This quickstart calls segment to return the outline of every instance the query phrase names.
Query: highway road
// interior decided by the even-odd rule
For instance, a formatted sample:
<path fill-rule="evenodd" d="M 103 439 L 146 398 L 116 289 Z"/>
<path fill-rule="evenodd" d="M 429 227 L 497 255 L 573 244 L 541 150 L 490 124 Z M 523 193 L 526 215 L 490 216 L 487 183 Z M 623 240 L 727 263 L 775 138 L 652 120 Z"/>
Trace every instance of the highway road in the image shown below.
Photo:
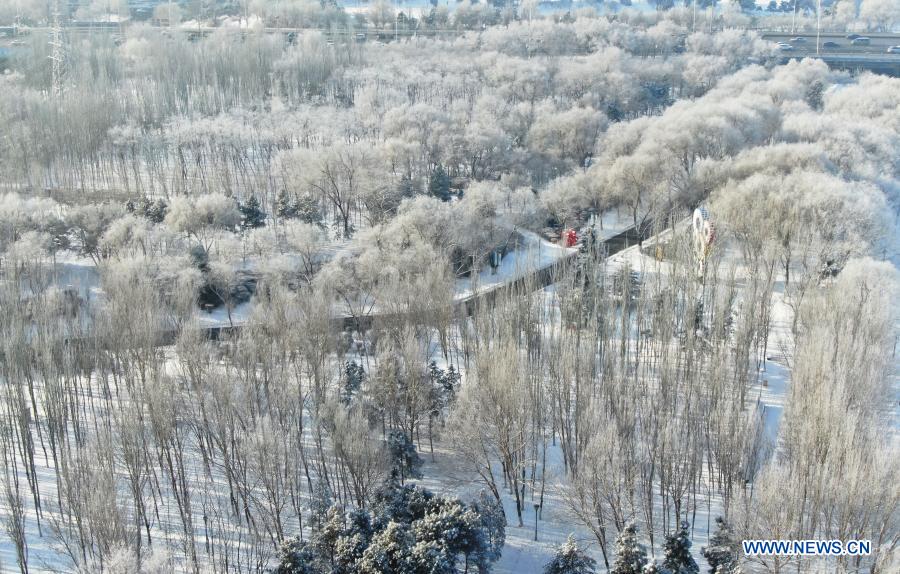
<path fill-rule="evenodd" d="M 861 34 L 871 39 L 869 46 L 853 45 L 851 40 L 843 33 L 822 33 L 819 37 L 819 55 L 866 55 L 900 59 L 900 54 L 887 54 L 887 48 L 900 45 L 900 34 Z M 802 33 L 762 32 L 761 34 L 764 39 L 776 42 L 783 42 L 791 45 L 794 49 L 788 53 L 794 53 L 799 56 L 817 55 L 817 39 L 815 33 Z M 839 46 L 832 48 L 824 48 L 825 42 L 834 42 Z M 803 41 L 795 41 L 799 37 Z"/>
<path fill-rule="evenodd" d="M 870 33 L 863 34 L 870 39 L 870 45 L 853 45 L 851 39 L 847 38 L 845 33 L 823 33 L 818 36 L 818 49 L 816 33 L 793 33 L 760 31 L 761 37 L 773 42 L 782 42 L 791 45 L 792 49 L 781 51 L 782 63 L 803 58 L 818 58 L 827 63 L 830 67 L 855 72 L 867 70 L 900 78 L 900 54 L 887 53 L 888 47 L 900 45 L 900 34 Z M 832 42 L 838 46 L 826 47 L 825 42 Z"/>
<path fill-rule="evenodd" d="M 808 57 L 823 59 L 832 68 L 857 72 L 865 70 L 900 77 L 900 54 L 887 53 L 887 49 L 892 46 L 900 46 L 900 33 L 864 33 L 870 40 L 870 45 L 853 45 L 845 33 L 825 32 L 818 36 L 813 32 L 790 32 L 757 30 L 764 39 L 774 42 L 783 42 L 791 45 L 791 49 L 780 52 L 782 63 Z M 378 31 L 361 29 L 357 30 L 318 30 L 333 42 L 381 40 L 413 36 L 446 36 L 462 34 L 460 30 L 449 29 L 429 30 L 384 30 Z M 88 26 L 75 26 L 65 28 L 65 34 L 120 34 L 123 30 L 118 26 L 103 26 L 96 28 Z M 0 61 L 16 50 L 16 45 L 26 43 L 20 38 L 13 36 L 0 38 Z M 265 33 L 283 35 L 286 39 L 293 35 L 309 33 L 312 29 L 282 28 L 264 28 Z M 165 34 L 186 34 L 189 38 L 209 34 L 218 29 L 187 30 L 183 29 L 165 29 Z M 27 31 L 32 34 L 47 34 L 47 28 L 34 28 Z M 227 33 L 251 33 L 241 29 L 225 29 Z M 833 42 L 837 46 L 825 47 L 826 42 Z"/>
<path fill-rule="evenodd" d="M 824 32 L 819 37 L 819 54 L 844 54 L 900 56 L 886 53 L 888 47 L 900 45 L 900 34 L 882 33 L 862 33 L 871 40 L 870 46 L 854 46 L 844 33 Z M 379 36 L 389 38 L 396 37 L 445 35 L 458 35 L 466 32 L 458 29 L 382 30 L 364 29 L 344 30 L 322 29 L 318 31 L 329 37 L 340 36 L 364 39 L 372 39 Z M 788 32 L 757 30 L 762 37 L 773 42 L 784 42 L 793 46 L 792 52 L 801 57 L 816 54 L 817 38 L 814 32 Z M 126 26 L 114 26 L 106 25 L 95 27 L 88 25 L 66 26 L 64 30 L 68 35 L 120 34 Z M 164 29 L 169 34 L 206 35 L 216 32 L 240 34 L 253 32 L 236 28 L 209 28 L 193 29 L 180 27 L 172 29 Z M 267 27 L 262 30 L 266 33 L 287 35 L 309 33 L 314 29 L 304 28 Z M 26 30 L 31 34 L 47 34 L 50 29 L 38 27 Z M 834 48 L 826 48 L 822 45 L 826 42 L 833 42 L 839 45 Z M 802 41 L 795 40 L 802 37 Z"/>

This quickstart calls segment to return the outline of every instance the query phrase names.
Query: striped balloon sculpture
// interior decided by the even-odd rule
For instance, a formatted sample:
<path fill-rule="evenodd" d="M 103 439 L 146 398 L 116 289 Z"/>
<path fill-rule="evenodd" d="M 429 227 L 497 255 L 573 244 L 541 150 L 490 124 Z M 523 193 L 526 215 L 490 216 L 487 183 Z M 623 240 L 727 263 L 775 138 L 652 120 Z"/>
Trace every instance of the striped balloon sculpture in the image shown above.
<path fill-rule="evenodd" d="M 698 265 L 698 276 L 702 277 L 705 270 L 705 264 L 710 253 L 712 244 L 715 238 L 715 224 L 710 220 L 708 210 L 704 207 L 700 207 L 694 210 L 692 221 L 692 228 L 694 240 L 694 247 Z"/>

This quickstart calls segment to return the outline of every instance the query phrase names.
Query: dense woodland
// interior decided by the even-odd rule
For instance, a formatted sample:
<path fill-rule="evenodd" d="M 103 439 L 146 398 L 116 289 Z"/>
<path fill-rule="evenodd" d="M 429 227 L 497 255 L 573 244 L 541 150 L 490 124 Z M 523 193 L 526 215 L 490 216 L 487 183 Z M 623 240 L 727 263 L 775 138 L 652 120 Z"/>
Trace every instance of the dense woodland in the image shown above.
<path fill-rule="evenodd" d="M 505 538 L 535 534 L 546 510 L 565 514 L 572 536 L 535 568 L 551 573 L 895 572 L 900 564 L 900 461 L 897 438 L 897 220 L 900 198 L 900 79 L 863 73 L 851 75 L 812 60 L 779 64 L 776 46 L 759 38 L 739 13 L 702 18 L 681 7 L 667 12 L 534 18 L 499 11 L 483 30 L 378 42 L 320 26 L 294 34 L 214 32 L 201 37 L 148 25 L 67 38 L 62 73 L 53 74 L 46 35 L 30 34 L 0 77 L 0 518 L 0 570 L 30 572 L 488 572 L 502 564 Z M 457 282 L 474 276 L 528 233 L 551 237 L 613 214 L 648 238 L 628 257 L 608 257 L 602 242 L 585 239 L 547 288 L 531 276 L 468 306 L 458 305 Z M 746 538 L 872 540 L 872 555 L 822 559 L 743 556 L 738 542 Z M 692 211 L 702 204 L 716 225 L 714 247 L 698 256 L 688 229 Z M 759 397 L 778 376 L 786 385 L 775 423 Z M 465 489 L 435 470 L 444 459 L 465 477 Z"/>

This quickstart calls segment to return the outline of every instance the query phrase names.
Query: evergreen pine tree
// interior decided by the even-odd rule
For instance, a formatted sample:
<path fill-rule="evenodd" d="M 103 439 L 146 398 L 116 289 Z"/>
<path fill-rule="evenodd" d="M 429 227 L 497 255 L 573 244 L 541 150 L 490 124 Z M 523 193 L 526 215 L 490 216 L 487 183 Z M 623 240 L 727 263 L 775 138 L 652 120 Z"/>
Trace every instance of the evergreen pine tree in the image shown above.
<path fill-rule="evenodd" d="M 153 203 L 148 197 L 144 196 L 139 199 L 135 207 L 135 213 L 144 217 L 147 217 L 153 205 Z"/>
<path fill-rule="evenodd" d="M 328 509 L 325 514 L 318 523 L 316 528 L 312 531 L 311 544 L 312 548 L 321 562 L 326 563 L 332 568 L 336 565 L 336 553 L 339 539 L 344 535 L 345 517 L 343 512 L 339 506 L 335 504 Z"/>
<path fill-rule="evenodd" d="M 284 188 L 277 193 L 275 204 L 275 213 L 278 218 L 283 219 L 290 219 L 297 216 L 297 207 L 294 199 Z"/>
<path fill-rule="evenodd" d="M 363 574 L 409 574 L 413 569 L 413 562 L 412 551 L 414 540 L 407 525 L 391 521 L 382 531 L 375 535 L 358 563 L 358 573 Z"/>
<path fill-rule="evenodd" d="M 633 523 L 629 523 L 625 527 L 616 540 L 616 556 L 610 574 L 641 574 L 642 570 L 647 563 L 646 553 L 642 546 L 638 543 L 637 536 L 637 528 Z"/>
<path fill-rule="evenodd" d="M 483 492 L 480 500 L 468 505 L 455 498 L 437 496 L 425 489 L 414 485 L 400 485 L 397 478 L 393 477 L 380 487 L 373 496 L 371 511 L 355 508 L 344 513 L 338 505 L 331 505 L 325 510 L 314 511 L 311 537 L 307 543 L 294 539 L 285 543 L 279 553 L 278 574 L 455 574 L 459 569 L 486 574 L 500 556 L 504 539 L 505 518 L 500 507 Z M 314 495 L 314 509 L 323 506 L 328 498 L 327 489 L 319 486 Z M 456 567 L 463 557 L 466 564 Z"/>
<path fill-rule="evenodd" d="M 666 536 L 664 547 L 664 554 L 663 567 L 673 574 L 696 574 L 700 571 L 697 564 L 690 554 L 691 543 L 688 535 L 689 527 L 688 522 L 682 521 L 678 530 L 675 532 Z"/>
<path fill-rule="evenodd" d="M 371 508 L 376 518 L 377 526 L 382 527 L 391 521 L 409 524 L 423 517 L 431 506 L 435 495 L 426 489 L 413 484 L 401 485 L 398 473 L 394 470 L 386 481 L 378 488 L 374 494 Z"/>
<path fill-rule="evenodd" d="M 294 215 L 300 220 L 306 223 L 322 226 L 322 214 L 320 210 L 319 204 L 316 198 L 309 194 L 304 194 L 297 197 L 293 204 Z"/>
<path fill-rule="evenodd" d="M 358 565 L 366 549 L 369 545 L 374 532 L 371 515 L 366 510 L 355 508 L 346 513 L 344 520 L 344 528 L 335 541 L 334 554 L 334 566 L 331 574 L 354 574 L 358 569 Z"/>
<path fill-rule="evenodd" d="M 308 543 L 302 541 L 297 537 L 286 539 L 279 548 L 278 557 L 278 562 L 272 574 L 319 574 L 320 570 L 316 567 L 314 554 Z"/>
<path fill-rule="evenodd" d="M 708 563 L 710 567 L 709 574 L 730 574 L 736 570 L 738 564 L 735 541 L 731 527 L 723 517 L 716 517 L 716 530 L 710 539 L 710 545 L 701 549 L 701 553 Z"/>
<path fill-rule="evenodd" d="M 353 534 L 358 533 L 368 540 L 371 536 L 373 532 L 372 518 L 369 512 L 363 509 L 355 508 L 347 513 L 346 521 L 347 525 L 347 532 Z"/>
<path fill-rule="evenodd" d="M 429 371 L 431 384 L 430 395 L 430 417 L 435 418 L 440 416 L 445 405 L 445 397 L 444 388 L 442 381 L 443 371 L 437 367 L 433 360 L 429 365 Z"/>
<path fill-rule="evenodd" d="M 147 209 L 153 204 L 145 195 L 135 200 L 129 200 L 126 204 L 126 209 L 129 213 L 143 217 L 146 217 Z"/>
<path fill-rule="evenodd" d="M 209 255 L 205 248 L 202 245 L 196 244 L 189 248 L 189 255 L 192 265 L 199 270 L 204 273 L 209 270 Z"/>
<path fill-rule="evenodd" d="M 326 514 L 333 504 L 331 491 L 326 481 L 320 480 L 315 485 L 313 496 L 310 505 L 311 514 L 310 519 L 310 527 L 315 531 L 324 522 Z"/>
<path fill-rule="evenodd" d="M 70 232 L 71 230 L 63 217 L 52 217 L 47 223 L 44 231 L 50 235 L 52 245 L 51 250 L 54 252 L 71 248 Z"/>
<path fill-rule="evenodd" d="M 156 224 L 161 223 L 165 218 L 168 211 L 168 204 L 164 199 L 160 198 L 151 204 L 147 206 L 144 215 L 147 219 Z"/>
<path fill-rule="evenodd" d="M 823 96 L 825 89 L 825 85 L 819 80 L 815 80 L 808 88 L 805 95 L 805 100 L 810 107 L 815 110 L 821 110 L 823 105 Z"/>
<path fill-rule="evenodd" d="M 436 544 L 441 547 L 446 549 L 451 561 L 455 564 L 456 556 L 461 553 L 468 555 L 480 553 L 484 543 L 478 515 L 457 499 L 437 497 L 432 502 L 428 511 L 424 516 L 413 523 L 413 532 L 417 541 Z"/>
<path fill-rule="evenodd" d="M 407 478 L 422 478 L 421 467 L 423 463 L 422 459 L 420 458 L 414 445 L 403 431 L 396 429 L 392 429 L 388 434 L 387 441 L 393 470 L 397 472 L 402 484 Z"/>
<path fill-rule="evenodd" d="M 352 399 L 360 389 L 365 379 L 366 374 L 364 368 L 354 361 L 349 361 L 345 363 L 343 382 L 341 390 L 341 400 L 346 406 L 350 403 Z"/>
<path fill-rule="evenodd" d="M 460 374 L 455 369 L 453 365 L 450 365 L 447 370 L 443 378 L 443 382 L 445 389 L 450 397 L 452 403 L 452 397 L 454 397 L 459 385 L 461 378 Z"/>
<path fill-rule="evenodd" d="M 442 409 L 450 405 L 454 400 L 460 377 L 452 365 L 445 371 L 437 367 L 433 360 L 429 366 L 429 372 L 432 385 L 432 416 L 436 417 L 439 416 Z"/>
<path fill-rule="evenodd" d="M 450 178 L 445 171 L 442 165 L 438 164 L 432 172 L 429 178 L 428 190 L 430 194 L 444 201 L 449 201 L 451 194 L 450 195 L 451 182 Z"/>
<path fill-rule="evenodd" d="M 646 564 L 642 570 L 642 574 L 670 574 L 665 570 L 654 561 Z"/>
<path fill-rule="evenodd" d="M 557 548 L 554 558 L 544 567 L 544 574 L 595 574 L 596 561 L 586 554 L 578 547 L 572 534 L 570 534 L 565 542 Z"/>
<path fill-rule="evenodd" d="M 245 203 L 237 205 L 242 216 L 241 228 L 245 230 L 264 226 L 266 214 L 261 210 L 259 201 L 255 196 L 251 196 Z"/>
<path fill-rule="evenodd" d="M 478 499 L 472 503 L 473 508 L 480 518 L 481 526 L 484 532 L 485 546 L 481 556 L 476 557 L 476 563 L 490 565 L 501 557 L 503 547 L 505 543 L 505 530 L 507 523 L 502 504 L 493 496 L 481 489 Z"/>
<path fill-rule="evenodd" d="M 459 572 L 456 566 L 456 558 L 452 556 L 447 548 L 438 542 L 430 541 L 417 541 L 411 550 L 410 563 L 411 561 L 409 574 L 456 574 Z"/>
<path fill-rule="evenodd" d="M 398 194 L 401 199 L 413 197 L 416 193 L 416 188 L 415 184 L 410 176 L 404 173 L 401 177 L 398 183 Z"/>

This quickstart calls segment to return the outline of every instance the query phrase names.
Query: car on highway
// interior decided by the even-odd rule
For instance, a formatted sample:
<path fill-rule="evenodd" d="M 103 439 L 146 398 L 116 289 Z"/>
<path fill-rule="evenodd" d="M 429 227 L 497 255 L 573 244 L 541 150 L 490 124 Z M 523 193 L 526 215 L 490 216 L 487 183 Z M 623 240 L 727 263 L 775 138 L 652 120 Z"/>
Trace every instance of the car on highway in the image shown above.
<path fill-rule="evenodd" d="M 886 52 L 890 54 L 900 54 L 900 45 L 895 45 L 897 46 L 891 46 L 887 48 Z"/>
<path fill-rule="evenodd" d="M 832 41 L 827 41 L 822 44 L 822 48 L 829 49 L 836 49 L 840 47 L 840 44 L 836 42 Z"/>
<path fill-rule="evenodd" d="M 782 43 L 778 43 L 779 49 L 782 51 L 786 52 L 793 51 L 794 49 L 792 45 L 790 44 L 785 43 L 781 42 Z"/>
<path fill-rule="evenodd" d="M 852 33 L 845 35 L 845 38 L 850 40 L 854 40 L 861 37 L 859 34 Z"/>
<path fill-rule="evenodd" d="M 799 37 L 790 38 L 790 42 L 793 43 L 804 43 L 806 42 L 806 38 L 797 36 Z"/>
<path fill-rule="evenodd" d="M 866 37 L 857 37 L 851 41 L 851 44 L 855 46 L 866 45 L 870 45 L 871 41 L 870 38 Z"/>

